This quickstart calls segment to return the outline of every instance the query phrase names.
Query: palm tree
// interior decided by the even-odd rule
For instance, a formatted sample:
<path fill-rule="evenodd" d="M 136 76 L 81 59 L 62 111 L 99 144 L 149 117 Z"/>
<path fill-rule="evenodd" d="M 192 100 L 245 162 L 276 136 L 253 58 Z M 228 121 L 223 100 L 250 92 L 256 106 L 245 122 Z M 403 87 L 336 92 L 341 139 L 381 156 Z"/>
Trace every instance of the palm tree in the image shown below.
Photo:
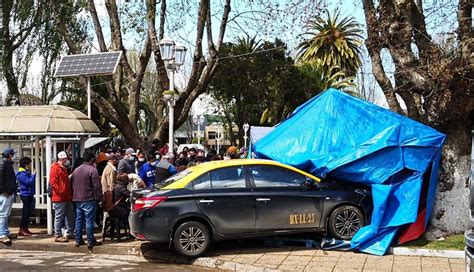
<path fill-rule="evenodd" d="M 312 35 L 297 46 L 297 50 L 299 50 L 297 57 L 298 63 L 311 62 L 321 66 L 321 68 L 327 71 L 332 67 L 336 66 L 347 76 L 354 76 L 361 64 L 360 56 L 361 52 L 361 46 L 363 43 L 362 30 L 360 25 L 355 21 L 354 17 L 348 16 L 341 19 L 339 11 L 336 11 L 332 17 L 328 11 L 326 11 L 327 16 L 327 20 L 319 16 L 311 20 L 308 25 L 308 29 L 305 35 Z"/>
<path fill-rule="evenodd" d="M 346 77 L 345 73 L 338 68 L 340 67 L 333 65 L 326 69 L 321 69 L 320 65 L 313 62 L 308 62 L 306 63 L 302 63 L 297 65 L 298 70 L 309 80 L 311 84 L 312 96 L 321 92 L 329 88 L 333 88 L 340 89 L 346 92 L 349 92 L 351 88 L 356 86 L 354 82 L 354 77 Z"/>

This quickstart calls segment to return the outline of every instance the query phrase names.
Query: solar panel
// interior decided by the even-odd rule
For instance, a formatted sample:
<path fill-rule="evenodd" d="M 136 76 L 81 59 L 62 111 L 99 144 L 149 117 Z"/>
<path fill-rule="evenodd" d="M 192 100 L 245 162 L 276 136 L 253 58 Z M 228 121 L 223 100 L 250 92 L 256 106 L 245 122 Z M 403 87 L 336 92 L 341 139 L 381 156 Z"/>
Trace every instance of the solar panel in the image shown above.
<path fill-rule="evenodd" d="M 56 71 L 54 76 L 57 77 L 78 76 L 89 75 L 113 74 L 115 71 L 120 59 L 122 52 L 120 51 L 118 52 L 108 52 L 93 54 L 83 54 L 71 55 L 63 56 Z"/>

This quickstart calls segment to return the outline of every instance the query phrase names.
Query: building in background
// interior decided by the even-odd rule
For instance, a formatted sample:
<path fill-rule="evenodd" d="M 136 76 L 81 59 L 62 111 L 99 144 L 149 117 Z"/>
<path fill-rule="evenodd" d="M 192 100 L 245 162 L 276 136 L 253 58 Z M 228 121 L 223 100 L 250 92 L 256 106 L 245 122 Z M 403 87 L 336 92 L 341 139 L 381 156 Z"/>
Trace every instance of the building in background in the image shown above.
<path fill-rule="evenodd" d="M 217 150 L 218 144 L 221 150 L 221 151 L 232 145 L 230 138 L 231 138 L 228 134 L 228 130 L 220 123 L 215 122 L 205 126 L 204 131 L 205 135 L 205 143 L 208 149 L 212 149 Z M 236 146 L 240 146 L 238 138 L 238 128 L 234 123 L 233 125 L 232 131 L 236 140 Z"/>

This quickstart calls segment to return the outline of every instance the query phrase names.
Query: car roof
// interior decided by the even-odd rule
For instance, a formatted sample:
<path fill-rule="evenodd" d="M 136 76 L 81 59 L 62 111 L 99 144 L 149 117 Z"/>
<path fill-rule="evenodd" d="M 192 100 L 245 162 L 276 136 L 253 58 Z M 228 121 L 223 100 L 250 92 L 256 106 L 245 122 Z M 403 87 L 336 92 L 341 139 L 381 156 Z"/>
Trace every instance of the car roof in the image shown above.
<path fill-rule="evenodd" d="M 289 169 L 304 175 L 313 179 L 320 183 L 320 178 L 317 177 L 306 172 L 296 168 L 276 161 L 260 159 L 234 159 L 230 160 L 224 160 L 205 162 L 189 168 L 188 169 L 191 173 L 187 176 L 167 186 L 162 189 L 173 189 L 184 188 L 190 181 L 204 173 L 213 170 L 220 168 L 236 166 L 243 165 L 268 165 L 279 166 L 284 168 Z"/>

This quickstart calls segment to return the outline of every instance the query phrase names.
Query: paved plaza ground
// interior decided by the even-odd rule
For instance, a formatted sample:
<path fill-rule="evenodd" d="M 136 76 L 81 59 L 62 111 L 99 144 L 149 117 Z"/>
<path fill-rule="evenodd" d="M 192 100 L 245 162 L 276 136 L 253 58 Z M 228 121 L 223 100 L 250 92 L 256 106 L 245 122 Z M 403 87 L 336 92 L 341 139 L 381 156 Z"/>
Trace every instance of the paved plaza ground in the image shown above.
<path fill-rule="evenodd" d="M 376 256 L 360 253 L 333 251 L 325 251 L 318 249 L 308 249 L 302 246 L 282 246 L 276 247 L 245 240 L 215 243 L 212 247 L 207 256 L 193 260 L 183 258 L 168 249 L 167 245 L 129 240 L 119 243 L 107 240 L 103 246 L 96 247 L 93 254 L 100 256 L 114 254 L 130 256 L 140 259 L 147 268 L 149 263 L 173 264 L 183 264 L 214 269 L 237 271 L 378 271 L 401 271 L 405 272 L 428 271 L 454 271 L 458 272 L 465 271 L 465 264 L 464 259 L 434 257 L 386 255 L 387 256 Z M 66 244 L 54 243 L 53 238 L 47 235 L 44 229 L 32 229 L 33 232 L 42 233 L 33 237 L 16 239 L 10 250 L 45 251 L 79 254 L 83 256 L 90 256 L 86 247 L 75 248 L 73 240 Z M 0 258 L 4 258 L 9 251 L 0 249 Z M 26 258 L 35 259 L 34 254 Z"/>

